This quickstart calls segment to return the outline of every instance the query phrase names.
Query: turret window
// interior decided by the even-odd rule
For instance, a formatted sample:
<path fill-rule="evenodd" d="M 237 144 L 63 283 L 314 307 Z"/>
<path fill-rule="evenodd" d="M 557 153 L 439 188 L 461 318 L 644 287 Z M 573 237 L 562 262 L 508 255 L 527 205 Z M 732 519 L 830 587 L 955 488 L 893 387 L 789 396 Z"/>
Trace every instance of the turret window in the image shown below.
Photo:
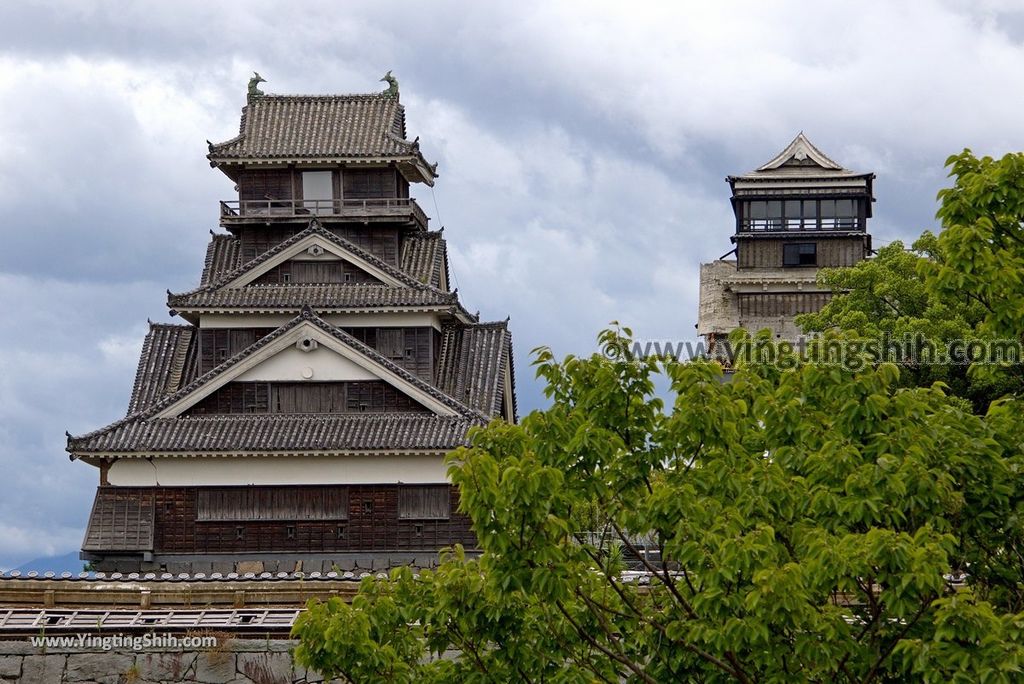
<path fill-rule="evenodd" d="M 859 206 L 857 201 L 852 199 L 793 199 L 784 201 L 778 200 L 756 200 L 744 202 L 741 207 L 742 215 L 740 230 L 747 232 L 838 230 L 853 230 L 859 227 Z"/>
<path fill-rule="evenodd" d="M 783 245 L 784 252 L 783 257 L 783 262 L 784 266 L 816 266 L 816 243 L 792 243 Z"/>

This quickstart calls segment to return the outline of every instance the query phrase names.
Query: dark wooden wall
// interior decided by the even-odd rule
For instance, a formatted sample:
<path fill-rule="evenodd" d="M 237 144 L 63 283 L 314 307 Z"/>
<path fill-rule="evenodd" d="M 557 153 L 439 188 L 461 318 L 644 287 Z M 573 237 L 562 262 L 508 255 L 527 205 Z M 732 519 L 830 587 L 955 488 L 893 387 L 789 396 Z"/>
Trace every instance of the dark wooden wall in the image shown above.
<path fill-rule="evenodd" d="M 198 374 L 203 374 L 251 345 L 274 330 L 273 328 L 215 329 L 206 328 L 198 330 Z"/>
<path fill-rule="evenodd" d="M 865 258 L 865 244 L 863 238 L 823 238 L 815 239 L 809 234 L 795 234 L 778 239 L 767 239 L 761 238 L 740 240 L 737 246 L 737 264 L 739 268 L 784 268 L 783 253 L 785 244 L 804 243 L 816 243 L 817 267 L 831 267 L 852 266 Z"/>
<path fill-rule="evenodd" d="M 817 292 L 813 293 L 770 293 L 742 294 L 738 295 L 739 313 L 741 325 L 746 320 L 768 317 L 790 317 L 803 313 L 813 313 L 819 311 L 830 299 L 832 293 Z"/>
<path fill-rule="evenodd" d="M 232 382 L 220 388 L 189 409 L 185 415 L 258 414 L 389 412 L 424 412 L 428 410 L 394 387 L 382 381 L 356 381 L 352 382 Z"/>
<path fill-rule="evenodd" d="M 469 519 L 458 511 L 458 489 L 445 485 L 337 485 L 228 488 L 168 487 L 144 488 L 100 487 L 99 497 L 107 490 L 117 490 L 119 496 L 129 495 L 154 500 L 154 553 L 302 552 L 307 553 L 340 551 L 436 549 L 457 543 L 473 549 L 476 545 Z M 241 489 L 258 492 L 257 497 L 278 497 L 279 501 L 295 501 L 294 516 L 289 519 L 287 510 L 281 509 L 276 519 L 201 519 L 200 491 L 206 490 L 202 512 L 209 518 L 211 493 L 220 491 L 221 500 L 234 498 L 222 492 Z M 347 516 L 328 519 L 320 513 L 306 515 L 302 512 L 336 510 L 337 501 L 347 501 Z M 422 517 L 415 517 L 410 502 L 423 502 Z M 447 510 L 442 512 L 438 506 L 443 505 L 445 490 L 447 494 Z M 428 494 L 423 490 L 437 490 L 441 496 Z M 416 492 L 401 493 L 405 486 Z"/>
<path fill-rule="evenodd" d="M 276 170 L 255 170 L 242 172 L 238 178 L 239 199 L 243 201 L 260 201 L 268 199 L 280 199 L 289 200 L 294 197 L 292 171 L 284 168 Z"/>
<path fill-rule="evenodd" d="M 409 183 L 394 167 L 373 169 L 342 169 L 333 171 L 334 193 L 337 198 L 354 199 L 397 198 L 407 198 L 409 194 Z M 237 182 L 240 200 L 293 199 L 302 199 L 302 190 L 301 169 L 288 168 L 286 169 L 252 169 L 241 172 Z"/>
<path fill-rule="evenodd" d="M 434 328 L 420 327 L 392 328 L 344 327 L 344 331 L 350 334 L 407 370 L 424 380 L 432 382 L 437 353 L 435 349 L 434 338 L 440 336 Z"/>

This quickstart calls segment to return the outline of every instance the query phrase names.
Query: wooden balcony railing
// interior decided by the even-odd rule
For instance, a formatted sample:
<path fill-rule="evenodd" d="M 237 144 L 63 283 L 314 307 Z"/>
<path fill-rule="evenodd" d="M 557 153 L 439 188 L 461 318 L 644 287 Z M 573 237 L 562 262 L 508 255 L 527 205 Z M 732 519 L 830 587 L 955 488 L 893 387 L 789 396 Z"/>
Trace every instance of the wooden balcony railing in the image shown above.
<path fill-rule="evenodd" d="M 221 201 L 221 218 L 225 221 L 248 219 L 286 218 L 319 216 L 361 219 L 367 218 L 382 220 L 412 220 L 425 228 L 428 221 L 426 214 L 413 198 L 369 198 L 367 199 L 295 199 L 231 200 Z"/>

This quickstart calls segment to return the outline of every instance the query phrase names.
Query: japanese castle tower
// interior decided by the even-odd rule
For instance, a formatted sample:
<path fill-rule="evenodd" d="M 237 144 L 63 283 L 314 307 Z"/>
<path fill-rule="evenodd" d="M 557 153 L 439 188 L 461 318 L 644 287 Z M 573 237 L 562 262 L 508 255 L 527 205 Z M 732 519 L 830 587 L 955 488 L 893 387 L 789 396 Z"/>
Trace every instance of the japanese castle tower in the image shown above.
<path fill-rule="evenodd" d="M 460 543 L 471 549 L 476 544 L 467 518 L 457 512 L 458 492 L 448 483 L 443 455 L 465 442 L 468 429 L 495 419 L 516 420 L 511 337 L 506 321 L 485 323 L 464 308 L 451 284 L 445 241 L 410 194 L 411 184 L 433 185 L 438 172 L 408 137 L 397 82 L 388 72 L 389 89 L 381 94 L 326 96 L 263 95 L 254 76 L 237 137 L 208 147 L 210 164 L 236 183 L 238 197 L 220 203 L 220 233 L 211 235 L 198 288 L 168 296 L 168 307 L 184 324 L 152 323 L 144 342 L 126 417 L 95 432 L 67 438 L 70 455 L 99 469 L 99 482 L 81 553 L 101 571 L 254 572 L 378 569 L 397 564 L 432 565 L 440 548 Z"/>
<path fill-rule="evenodd" d="M 797 314 L 816 312 L 824 306 L 832 294 L 816 282 L 819 268 L 853 266 L 871 252 L 871 238 L 866 227 L 872 212 L 874 174 L 853 172 L 834 162 L 800 133 L 780 154 L 750 173 L 726 178 L 731 188 L 735 223 L 733 259 L 721 259 L 701 265 L 698 330 L 710 351 L 735 328 L 743 328 L 752 333 L 768 328 L 778 340 L 793 341 L 801 334 L 793 320 Z"/>

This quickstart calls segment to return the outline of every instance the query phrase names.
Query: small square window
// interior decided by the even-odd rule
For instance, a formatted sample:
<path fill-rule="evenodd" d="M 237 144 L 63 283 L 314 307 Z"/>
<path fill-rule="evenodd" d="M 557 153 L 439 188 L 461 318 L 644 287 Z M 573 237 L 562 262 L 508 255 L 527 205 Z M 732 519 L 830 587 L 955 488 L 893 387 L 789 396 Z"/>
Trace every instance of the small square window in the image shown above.
<path fill-rule="evenodd" d="M 816 243 L 792 243 L 784 245 L 783 265 L 796 267 L 803 266 L 816 266 Z"/>
<path fill-rule="evenodd" d="M 241 526 L 235 527 L 235 540 L 245 540 L 245 528 Z"/>
<path fill-rule="evenodd" d="M 296 537 L 296 529 L 294 525 L 287 525 L 286 528 L 286 538 L 289 540 L 294 540 Z"/>
<path fill-rule="evenodd" d="M 364 500 L 362 503 L 362 511 L 364 515 L 371 515 L 374 511 L 374 502 L 371 500 Z"/>
<path fill-rule="evenodd" d="M 347 529 L 345 525 L 338 525 L 336 529 L 336 538 L 340 540 L 345 539 L 347 535 Z"/>

